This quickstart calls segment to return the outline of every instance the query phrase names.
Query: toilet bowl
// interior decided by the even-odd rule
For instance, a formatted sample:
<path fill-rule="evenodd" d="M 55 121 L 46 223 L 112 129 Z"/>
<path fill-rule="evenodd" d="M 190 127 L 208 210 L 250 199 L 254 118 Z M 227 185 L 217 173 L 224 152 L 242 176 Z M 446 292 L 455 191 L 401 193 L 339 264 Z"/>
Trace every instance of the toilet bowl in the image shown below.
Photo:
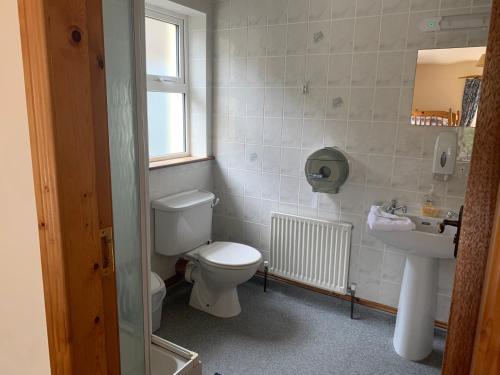
<path fill-rule="evenodd" d="M 159 254 L 172 257 L 184 256 L 190 260 L 186 269 L 185 278 L 194 284 L 190 299 L 190 306 L 218 317 L 228 318 L 238 315 L 241 311 L 237 290 L 238 285 L 250 279 L 256 272 L 262 260 L 262 255 L 258 250 L 246 245 L 230 242 L 211 242 L 212 212 L 218 201 L 213 193 L 201 190 L 192 190 L 161 198 L 152 202 L 152 206 L 154 210 L 154 251 Z"/>
<path fill-rule="evenodd" d="M 238 285 L 249 280 L 256 272 L 262 260 L 262 256 L 260 252 L 250 246 L 229 242 L 214 242 L 208 245 L 202 246 L 187 254 L 187 258 L 191 259 L 186 268 L 185 279 L 194 284 L 190 298 L 190 305 L 195 308 L 201 310 L 218 317 L 227 318 L 238 315 L 241 311 L 237 290 Z"/>

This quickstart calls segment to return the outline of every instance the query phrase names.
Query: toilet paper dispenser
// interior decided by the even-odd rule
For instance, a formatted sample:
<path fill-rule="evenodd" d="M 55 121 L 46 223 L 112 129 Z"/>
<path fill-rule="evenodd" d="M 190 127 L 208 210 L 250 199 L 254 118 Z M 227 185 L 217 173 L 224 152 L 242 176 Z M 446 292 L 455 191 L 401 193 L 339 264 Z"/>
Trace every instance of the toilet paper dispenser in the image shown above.
<path fill-rule="evenodd" d="M 308 158 L 305 165 L 305 175 L 308 182 L 311 186 L 313 191 L 316 192 L 332 193 L 334 194 L 338 193 L 339 187 L 343 185 L 349 174 L 349 166 L 348 161 L 342 151 L 335 147 L 326 147 L 311 154 Z"/>

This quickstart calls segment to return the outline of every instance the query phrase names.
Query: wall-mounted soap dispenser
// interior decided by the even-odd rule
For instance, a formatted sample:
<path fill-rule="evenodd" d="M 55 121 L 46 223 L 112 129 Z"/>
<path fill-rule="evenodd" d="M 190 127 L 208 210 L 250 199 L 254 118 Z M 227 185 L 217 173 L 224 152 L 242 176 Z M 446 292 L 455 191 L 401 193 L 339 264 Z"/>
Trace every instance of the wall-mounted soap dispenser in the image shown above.
<path fill-rule="evenodd" d="M 434 178 L 446 181 L 453 174 L 457 155 L 457 133 L 453 131 L 446 131 L 439 133 L 439 134 L 436 140 L 434 151 L 434 157 L 432 171 L 434 175 Z"/>

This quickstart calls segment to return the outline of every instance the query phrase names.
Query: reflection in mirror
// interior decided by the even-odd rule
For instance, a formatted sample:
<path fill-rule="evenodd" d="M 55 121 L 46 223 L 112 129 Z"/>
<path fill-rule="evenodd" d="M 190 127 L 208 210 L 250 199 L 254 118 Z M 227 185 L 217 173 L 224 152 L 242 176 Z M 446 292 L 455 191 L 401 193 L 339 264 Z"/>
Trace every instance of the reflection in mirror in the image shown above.
<path fill-rule="evenodd" d="M 466 48 L 459 48 L 419 50 L 417 59 L 415 83 L 410 124 L 414 126 L 440 126 L 457 128 L 459 141 L 458 160 L 470 160 L 481 87 L 481 79 L 483 71 L 486 47 L 468 47 Z"/>

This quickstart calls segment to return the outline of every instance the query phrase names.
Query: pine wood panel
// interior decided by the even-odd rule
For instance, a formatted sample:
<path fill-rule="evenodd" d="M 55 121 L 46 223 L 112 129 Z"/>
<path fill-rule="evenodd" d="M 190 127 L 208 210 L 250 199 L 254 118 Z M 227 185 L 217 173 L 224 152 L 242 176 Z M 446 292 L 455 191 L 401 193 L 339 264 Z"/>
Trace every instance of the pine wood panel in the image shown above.
<path fill-rule="evenodd" d="M 500 92 L 500 8 L 499 0 L 494 0 L 487 49 L 486 62 L 483 77 L 482 90 L 476 129 L 461 232 L 448 330 L 443 367 L 443 374 L 448 375 L 468 374 L 470 370 L 482 289 L 494 217 L 500 173 Z"/>
<path fill-rule="evenodd" d="M 62 245 L 61 222 L 59 215 L 58 189 L 56 175 L 54 144 L 53 114 L 50 108 L 52 101 L 48 71 L 47 45 L 44 31 L 45 25 L 44 8 L 41 2 L 28 3 L 19 0 L 19 12 L 25 81 L 34 179 L 38 221 L 46 314 L 51 368 L 53 374 L 71 374 L 72 362 L 70 339 L 70 324 L 64 262 L 64 250 Z"/>
<path fill-rule="evenodd" d="M 471 374 L 478 375 L 495 375 L 500 374 L 500 271 L 500 199 L 497 198 L 497 204 L 494 235 L 489 255 L 480 313 L 475 343 Z M 500 188 L 497 195 L 500 196 Z"/>
<path fill-rule="evenodd" d="M 109 161 L 107 157 L 107 129 L 104 72 L 97 56 L 102 56 L 101 0 L 19 0 L 21 31 L 36 196 L 40 235 L 42 265 L 52 374 L 119 374 L 116 310 L 116 299 L 105 301 L 110 295 L 115 295 L 114 278 L 104 281 L 101 273 L 102 259 L 99 230 L 102 226 L 111 225 L 111 208 L 109 182 Z"/>

